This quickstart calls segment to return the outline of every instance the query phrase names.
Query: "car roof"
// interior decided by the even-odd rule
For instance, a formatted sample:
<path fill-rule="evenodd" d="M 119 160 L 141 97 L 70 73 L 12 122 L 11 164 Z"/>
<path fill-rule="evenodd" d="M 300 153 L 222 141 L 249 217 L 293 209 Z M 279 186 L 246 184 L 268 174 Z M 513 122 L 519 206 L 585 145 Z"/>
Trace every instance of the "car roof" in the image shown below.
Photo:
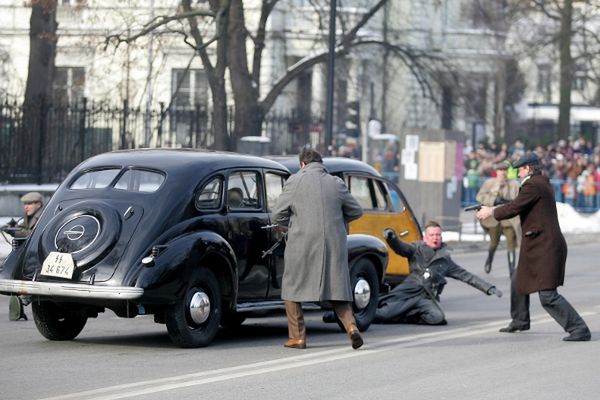
<path fill-rule="evenodd" d="M 334 174 L 345 172 L 358 172 L 376 176 L 381 176 L 379 172 L 370 165 L 362 161 L 343 157 L 323 157 L 323 163 L 329 172 L 329 173 Z M 300 168 L 299 160 L 297 156 L 269 156 L 269 158 L 282 164 L 286 167 L 293 173 L 297 172 Z"/>
<path fill-rule="evenodd" d="M 265 158 L 228 152 L 193 149 L 136 149 L 134 150 L 123 150 L 105 153 L 92 157 L 80 164 L 77 169 L 81 170 L 107 166 L 137 166 L 162 170 L 168 173 L 175 173 L 202 168 L 203 172 L 231 168 L 271 168 L 285 171 L 287 169 L 282 164 Z"/>

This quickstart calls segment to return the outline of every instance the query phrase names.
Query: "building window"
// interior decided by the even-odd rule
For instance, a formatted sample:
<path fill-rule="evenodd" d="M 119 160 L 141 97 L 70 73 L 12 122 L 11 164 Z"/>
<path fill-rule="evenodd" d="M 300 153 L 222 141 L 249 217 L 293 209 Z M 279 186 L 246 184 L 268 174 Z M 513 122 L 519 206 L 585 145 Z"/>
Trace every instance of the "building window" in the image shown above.
<path fill-rule="evenodd" d="M 587 75 L 587 71 L 585 65 L 580 64 L 575 66 L 575 70 L 573 76 L 572 85 L 572 89 L 581 92 L 585 90 L 586 86 Z"/>
<path fill-rule="evenodd" d="M 193 109 L 196 105 L 205 106 L 207 103 L 207 82 L 205 74 L 203 70 L 193 69 L 188 70 L 184 69 L 173 69 L 172 76 L 172 93 L 173 99 L 172 103 L 175 108 L 180 109 Z"/>
<path fill-rule="evenodd" d="M 538 69 L 537 90 L 540 95 L 545 103 L 551 103 L 551 66 L 548 64 L 538 64 Z"/>
<path fill-rule="evenodd" d="M 79 102 L 84 98 L 85 80 L 85 67 L 56 67 L 54 75 L 53 88 L 54 99 L 59 102 L 66 102 L 69 104 L 74 104 Z"/>
<path fill-rule="evenodd" d="M 205 130 L 208 122 L 207 115 L 207 106 L 208 84 L 204 70 L 194 69 L 172 69 L 172 98 L 170 110 L 170 130 L 173 136 L 170 143 L 176 146 L 193 147 L 200 145 L 202 138 L 202 134 Z"/>

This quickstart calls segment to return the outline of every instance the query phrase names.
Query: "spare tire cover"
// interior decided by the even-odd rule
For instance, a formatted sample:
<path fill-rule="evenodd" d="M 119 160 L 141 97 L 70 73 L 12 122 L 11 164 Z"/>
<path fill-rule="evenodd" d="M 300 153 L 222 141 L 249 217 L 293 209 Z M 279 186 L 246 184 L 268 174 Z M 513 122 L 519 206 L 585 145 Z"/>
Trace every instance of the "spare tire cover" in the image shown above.
<path fill-rule="evenodd" d="M 78 269 L 85 266 L 90 267 L 99 261 L 110 251 L 120 235 L 121 227 L 121 220 L 118 211 L 106 203 L 95 201 L 85 201 L 68 207 L 53 218 L 43 230 L 40 242 L 40 252 L 43 261 L 51 251 L 70 253 L 74 260 Z"/>

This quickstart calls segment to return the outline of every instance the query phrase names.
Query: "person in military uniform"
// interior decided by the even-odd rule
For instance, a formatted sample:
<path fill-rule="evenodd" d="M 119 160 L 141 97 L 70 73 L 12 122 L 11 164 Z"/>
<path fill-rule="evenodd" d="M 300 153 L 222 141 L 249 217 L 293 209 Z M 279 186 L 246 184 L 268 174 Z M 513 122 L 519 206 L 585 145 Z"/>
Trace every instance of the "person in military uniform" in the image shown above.
<path fill-rule="evenodd" d="M 529 294 L 537 292 L 543 309 L 570 335 L 563 338 L 564 341 L 588 341 L 592 338 L 588 326 L 569 302 L 557 292 L 557 286 L 563 286 L 567 253 L 567 245 L 559 224 L 554 191 L 547 177 L 542 174 L 539 157 L 534 153 L 528 153 L 515 162 L 513 166 L 519 169 L 519 176 L 521 180 L 521 187 L 517 198 L 505 204 L 495 207 L 483 206 L 475 215 L 480 221 L 492 216 L 498 220 L 506 220 L 519 215 L 523 234 L 522 242 L 517 269 L 511 280 L 511 323 L 500 332 L 513 333 L 530 329 Z"/>
<path fill-rule="evenodd" d="M 494 256 L 502 234 L 505 236 L 507 244 L 507 252 L 509 273 L 512 277 L 515 267 L 515 256 L 516 248 L 520 241 L 521 236 L 519 219 L 518 216 L 507 220 L 499 221 L 490 217 L 480 222 L 490 237 L 490 242 L 488 250 L 488 256 L 484 265 L 484 269 L 486 273 L 490 273 Z M 509 162 L 505 160 L 495 165 L 496 177 L 486 180 L 479 191 L 476 197 L 476 201 L 481 204 L 487 206 L 495 206 L 506 203 L 516 198 L 519 190 L 519 185 L 517 181 L 507 179 L 507 173 L 510 166 Z"/>
<path fill-rule="evenodd" d="M 24 208 L 24 216 L 20 222 L 12 220 L 2 229 L 16 238 L 24 238 L 28 237 L 41 216 L 43 208 L 43 196 L 38 192 L 28 192 L 20 198 Z M 21 297 L 13 295 L 10 299 L 9 304 L 9 318 L 11 321 L 24 320 L 28 320 L 24 310 L 24 303 L 28 300 Z"/>

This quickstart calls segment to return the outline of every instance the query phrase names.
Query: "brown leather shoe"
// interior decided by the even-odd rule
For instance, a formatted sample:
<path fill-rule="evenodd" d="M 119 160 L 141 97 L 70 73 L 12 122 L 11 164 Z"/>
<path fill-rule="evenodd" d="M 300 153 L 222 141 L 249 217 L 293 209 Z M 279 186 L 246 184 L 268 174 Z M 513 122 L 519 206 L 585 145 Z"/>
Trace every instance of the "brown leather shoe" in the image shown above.
<path fill-rule="evenodd" d="M 349 332 L 349 334 L 352 346 L 353 349 L 357 349 L 361 347 L 364 343 L 362 338 L 357 328 Z"/>
<path fill-rule="evenodd" d="M 304 339 L 294 339 L 290 338 L 284 343 L 284 347 L 291 348 L 301 349 L 305 349 L 306 348 L 306 344 Z"/>

